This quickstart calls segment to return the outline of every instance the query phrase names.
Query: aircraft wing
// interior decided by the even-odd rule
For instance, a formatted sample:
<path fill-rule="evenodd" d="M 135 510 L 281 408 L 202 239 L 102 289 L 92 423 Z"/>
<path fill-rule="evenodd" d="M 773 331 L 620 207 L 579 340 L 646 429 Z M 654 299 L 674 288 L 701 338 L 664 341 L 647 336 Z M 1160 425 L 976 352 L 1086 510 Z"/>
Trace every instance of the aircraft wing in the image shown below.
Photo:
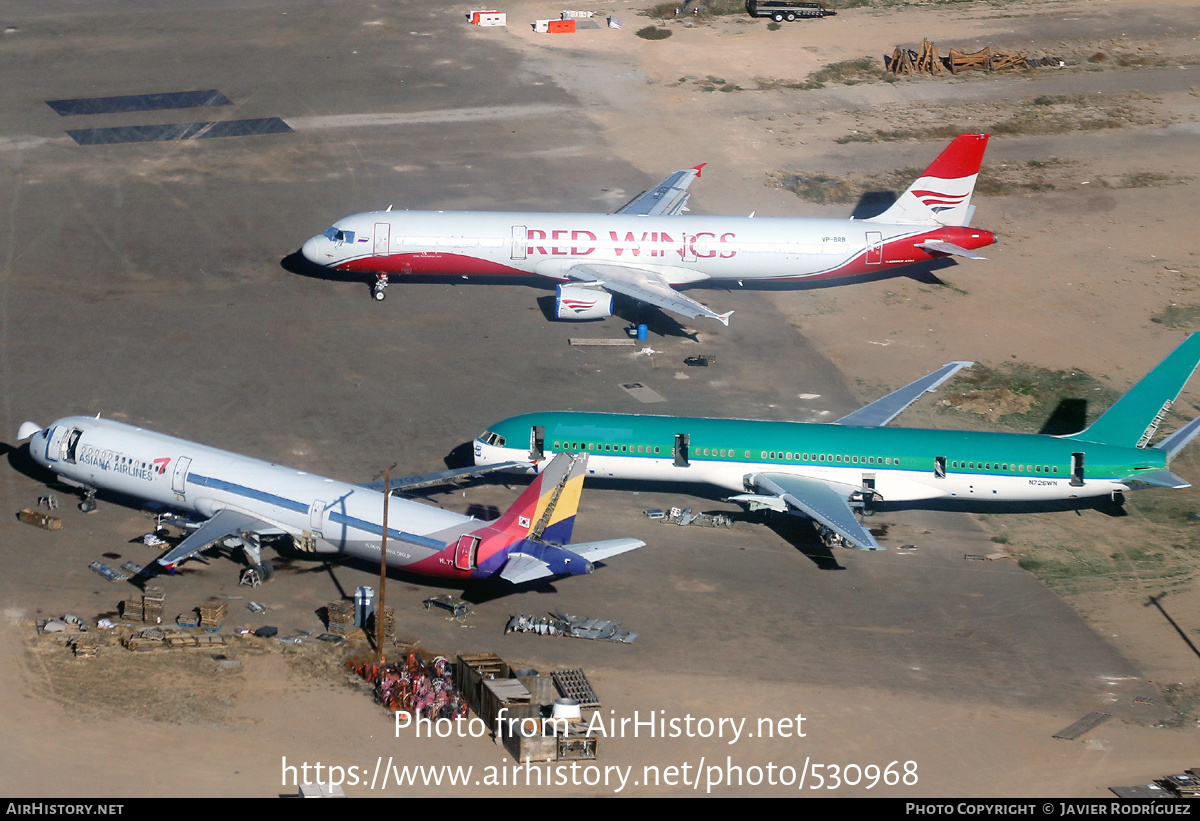
<path fill-rule="evenodd" d="M 722 314 L 716 313 L 704 305 L 677 291 L 652 271 L 630 266 L 611 264 L 589 264 L 574 265 L 567 273 L 568 278 L 576 281 L 598 284 L 610 291 L 621 294 L 689 318 L 700 316 L 714 318 L 727 326 L 732 311 Z"/>
<path fill-rule="evenodd" d="M 689 169 L 676 171 L 654 187 L 636 196 L 614 213 L 646 216 L 677 215 L 684 211 L 689 197 L 687 189 L 693 181 L 701 176 L 701 171 L 705 163 Z"/>
<path fill-rule="evenodd" d="M 969 367 L 974 363 L 967 361 L 955 361 L 946 364 L 941 368 L 837 420 L 834 424 L 862 427 L 877 427 L 886 425 L 925 393 L 933 391 L 963 368 Z"/>
<path fill-rule="evenodd" d="M 979 260 L 984 260 L 987 258 L 953 243 L 941 240 L 927 240 L 915 245 L 915 247 L 921 248 L 927 251 L 947 255 L 952 255 L 961 256 L 965 258 Z"/>
<path fill-rule="evenodd" d="M 479 466 L 394 478 L 390 480 L 390 493 L 411 490 L 453 482 L 459 479 L 475 478 L 494 471 L 511 469 L 517 467 L 527 467 L 529 463 L 517 462 L 507 462 L 498 464 Z M 366 489 L 382 492 L 384 488 L 383 479 L 356 485 Z"/>
<path fill-rule="evenodd" d="M 157 559 L 157 563 L 169 569 L 206 548 L 215 541 L 230 535 L 252 530 L 276 529 L 274 525 L 263 522 L 254 516 L 229 509 L 225 509 L 220 511 L 187 536 L 177 545 L 169 550 Z"/>
<path fill-rule="evenodd" d="M 763 492 L 784 501 L 788 513 L 800 513 L 813 519 L 841 536 L 856 549 L 875 550 L 884 549 L 860 523 L 849 506 L 846 496 L 819 480 L 787 474 L 758 473 L 748 477 L 748 481 Z"/>

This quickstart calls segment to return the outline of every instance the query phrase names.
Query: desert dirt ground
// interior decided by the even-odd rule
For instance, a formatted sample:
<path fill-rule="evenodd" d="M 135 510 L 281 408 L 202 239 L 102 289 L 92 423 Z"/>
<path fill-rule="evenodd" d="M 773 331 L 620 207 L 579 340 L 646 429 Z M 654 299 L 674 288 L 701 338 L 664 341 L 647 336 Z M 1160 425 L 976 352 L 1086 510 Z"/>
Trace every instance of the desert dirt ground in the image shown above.
<path fill-rule="evenodd" d="M 970 359 L 1010 377 L 1015 362 L 1044 373 L 1083 372 L 1110 394 L 1127 388 L 1200 323 L 1200 261 L 1194 247 L 1200 165 L 1200 25 L 1186 0 L 1026 0 L 861 7 L 824 20 L 772 27 L 744 16 L 687 18 L 652 23 L 637 4 L 614 8 L 624 27 L 553 36 L 533 33 L 530 22 L 557 15 L 558 6 L 524 0 L 507 5 L 508 28 L 471 30 L 470 36 L 520 52 L 531 84 L 552 81 L 575 96 L 609 153 L 655 179 L 678 167 L 708 163 L 692 194 L 694 213 L 845 217 L 860 191 L 895 187 L 891 173 L 924 167 L 957 131 L 992 132 L 973 223 L 999 235 L 986 260 L 841 287 L 770 292 L 769 299 L 842 372 L 862 398 L 874 397 L 950 359 Z M 978 517 L 998 547 L 1027 561 L 1173 704 L 1183 727 L 1111 722 L 1085 741 L 1071 744 L 1050 738 L 1045 728 L 1069 725 L 1078 715 L 1044 704 L 994 704 L 942 694 L 919 696 L 867 683 L 851 690 L 791 682 L 746 682 L 735 703 L 707 677 L 601 668 L 595 680 L 616 708 L 735 715 L 758 703 L 760 713 L 786 715 L 794 704 L 826 719 L 805 740 L 764 740 L 742 761 L 921 762 L 922 779 L 917 789 L 842 789 L 848 795 L 1105 797 L 1107 785 L 1137 783 L 1196 765 L 1196 703 L 1200 695 L 1200 571 L 1191 514 L 1200 510 L 1200 492 L 1133 496 L 1125 517 L 1070 511 Z M 158 712 L 181 680 L 203 693 L 213 672 L 183 669 L 158 672 L 153 693 L 113 714 L 87 707 L 89 699 L 45 684 L 62 669 L 45 666 L 46 648 L 28 642 L 28 612 L 12 612 L 22 628 L 2 630 L 0 657 L 24 662 L 0 665 L 0 691 L 20 694 L 3 719 L 8 737 L 1 770 L 5 795 L 37 783 L 37 794 L 263 795 L 279 778 L 277 757 L 235 771 L 192 764 L 217 760 L 227 748 L 285 750 L 290 758 L 364 764 L 406 743 L 428 751 L 430 760 L 496 765 L 496 751 L 476 741 L 393 739 L 379 712 L 336 671 L 314 676 L 283 651 L 245 654 L 235 693 L 205 701 L 169 725 L 130 719 L 130 714 Z M 923 38 L 965 52 L 988 46 L 1059 58 L 1065 66 L 1015 74 L 888 80 L 867 70 L 814 87 L 797 87 L 826 66 L 918 47 Z M 907 412 L 903 425 L 1020 427 L 1029 424 L 976 404 L 949 410 L 935 398 Z M 608 748 L 617 760 L 639 765 L 724 755 L 729 747 L 615 740 Z M 44 769 L 69 751 L 90 757 L 153 758 L 155 778 L 131 769 L 81 768 L 56 792 Z M 806 174 L 852 182 L 850 198 L 828 203 L 802 199 L 782 184 Z M 1176 406 L 1182 419 L 1200 413 L 1200 391 L 1193 385 Z M 1200 482 L 1195 444 L 1174 471 Z M 662 25 L 672 36 L 655 42 L 635 36 L 646 25 Z M 755 786 L 723 794 L 796 794 L 796 790 Z M 1015 402 L 1012 378 L 992 395 L 994 405 Z M 612 794 L 611 785 L 570 787 L 561 794 Z M 660 795 L 695 794 L 691 788 L 661 786 L 641 791 Z M 501 795 L 546 795 L 537 789 L 506 786 Z M 780 351 L 765 368 L 788 368 L 788 351 Z M 722 291 L 698 292 L 709 305 L 720 306 Z M 443 788 L 412 787 L 406 794 L 446 794 Z"/>

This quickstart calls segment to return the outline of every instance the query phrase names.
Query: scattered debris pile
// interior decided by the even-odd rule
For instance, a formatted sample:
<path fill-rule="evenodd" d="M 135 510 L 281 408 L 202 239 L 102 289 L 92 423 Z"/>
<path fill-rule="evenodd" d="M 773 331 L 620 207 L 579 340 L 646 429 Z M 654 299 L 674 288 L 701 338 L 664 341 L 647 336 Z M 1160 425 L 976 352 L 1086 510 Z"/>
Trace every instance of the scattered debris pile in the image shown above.
<path fill-rule="evenodd" d="M 512 616 L 505 627 L 505 633 L 515 632 L 532 633 L 605 641 L 632 643 L 638 638 L 638 634 L 620 629 L 620 623 L 614 621 L 593 619 L 565 614 L 560 611 L 554 611 L 549 617 L 540 617 L 522 614 Z"/>
<path fill-rule="evenodd" d="M 582 670 L 555 671 L 550 678 L 543 677 L 535 670 L 513 670 L 496 654 L 484 653 L 458 657 L 459 688 L 470 707 L 517 761 L 548 761 L 596 758 L 598 740 L 587 733 L 588 726 L 581 714 L 582 707 L 599 708 L 599 701 Z M 564 697 L 557 699 L 555 690 Z"/>
<path fill-rule="evenodd" d="M 89 569 L 104 577 L 111 582 L 126 581 L 129 577 L 124 574 L 116 572 L 106 565 L 96 561 L 89 562 Z"/>
<path fill-rule="evenodd" d="M 424 599 L 424 605 L 427 610 L 435 607 L 447 610 L 451 613 L 450 619 L 462 620 L 473 613 L 473 607 L 467 602 L 448 593 Z"/>
<path fill-rule="evenodd" d="M 935 45 L 926 39 L 922 43 L 920 51 L 897 46 L 890 57 L 884 57 L 885 69 L 894 75 L 900 76 L 918 74 L 941 75 L 944 70 L 956 75 L 965 71 L 1003 72 L 1028 70 L 1032 68 L 1063 65 L 1063 61 L 1053 57 L 1030 58 L 1023 52 L 1009 52 L 989 46 L 975 52 L 968 53 L 950 49 L 947 57 L 941 57 Z"/>
<path fill-rule="evenodd" d="M 1117 797 L 1129 799 L 1148 799 L 1195 798 L 1200 797 L 1200 767 L 1187 769 L 1184 773 L 1169 775 L 1148 784 L 1109 788 Z"/>
<path fill-rule="evenodd" d="M 454 666 L 444 656 L 437 656 L 427 665 L 415 650 L 410 650 L 404 662 L 384 664 L 347 662 L 346 666 L 374 686 L 375 699 L 391 712 L 404 711 L 418 718 L 438 719 L 443 718 L 453 720 L 467 715 L 468 705 L 455 687 Z"/>
<path fill-rule="evenodd" d="M 721 513 L 711 514 L 700 512 L 693 512 L 691 508 L 681 509 L 677 507 L 673 507 L 666 511 L 659 509 L 651 509 L 643 512 L 649 518 L 659 520 L 665 523 L 674 524 L 681 526 L 695 525 L 707 527 L 732 527 L 732 521 L 731 517 Z"/>
<path fill-rule="evenodd" d="M 224 637 L 213 634 L 196 634 L 185 632 L 183 628 L 175 627 L 156 627 L 147 628 L 122 639 L 122 644 L 131 651 L 142 652 L 194 648 L 208 648 L 225 645 Z"/>

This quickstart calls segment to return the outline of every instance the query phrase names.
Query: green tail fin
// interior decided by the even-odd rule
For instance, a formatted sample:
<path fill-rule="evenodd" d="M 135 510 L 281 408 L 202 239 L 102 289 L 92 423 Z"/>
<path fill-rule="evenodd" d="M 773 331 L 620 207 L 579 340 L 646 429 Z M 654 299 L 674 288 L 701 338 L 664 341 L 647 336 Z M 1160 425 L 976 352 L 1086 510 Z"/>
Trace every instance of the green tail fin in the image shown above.
<path fill-rule="evenodd" d="M 1166 413 L 1200 362 L 1200 333 L 1192 333 L 1170 354 L 1086 430 L 1064 438 L 1128 447 L 1145 447 L 1153 436 Z"/>

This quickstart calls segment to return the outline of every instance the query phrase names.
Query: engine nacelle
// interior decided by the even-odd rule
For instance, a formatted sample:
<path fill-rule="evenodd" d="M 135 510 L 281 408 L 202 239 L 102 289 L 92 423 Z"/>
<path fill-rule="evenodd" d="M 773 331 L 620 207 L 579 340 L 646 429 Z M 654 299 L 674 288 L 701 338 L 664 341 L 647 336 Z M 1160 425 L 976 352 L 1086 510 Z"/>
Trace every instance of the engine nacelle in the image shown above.
<path fill-rule="evenodd" d="M 580 320 L 601 319 L 612 315 L 612 295 L 598 286 L 574 284 L 562 284 L 557 287 L 556 296 L 556 317 L 561 320 Z"/>

